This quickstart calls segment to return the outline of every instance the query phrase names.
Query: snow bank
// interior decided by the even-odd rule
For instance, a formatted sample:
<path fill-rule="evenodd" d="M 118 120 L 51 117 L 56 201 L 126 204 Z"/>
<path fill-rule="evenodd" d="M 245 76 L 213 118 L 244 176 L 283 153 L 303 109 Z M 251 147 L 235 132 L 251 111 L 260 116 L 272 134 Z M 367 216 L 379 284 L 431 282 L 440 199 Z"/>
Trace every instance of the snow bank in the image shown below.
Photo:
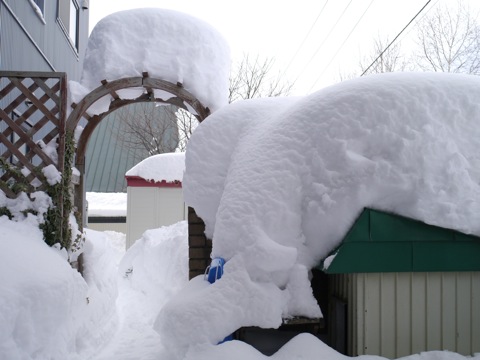
<path fill-rule="evenodd" d="M 136 165 L 128 171 L 127 170 L 126 176 L 137 176 L 148 181 L 160 182 L 163 181 L 169 182 L 182 181 L 185 167 L 185 153 L 165 153 L 163 154 L 158 154 L 147 158 Z"/>
<path fill-rule="evenodd" d="M 184 88 L 198 98 L 203 105 L 208 107 L 213 111 L 228 103 L 228 81 L 230 65 L 230 52 L 225 40 L 217 31 L 208 24 L 189 15 L 170 10 L 155 8 L 143 8 L 114 13 L 100 20 L 92 31 L 88 42 L 80 84 L 71 82 L 69 86 L 75 103 L 89 91 L 100 86 L 100 81 L 104 79 L 109 81 L 127 77 L 142 76 L 142 72 L 147 71 L 150 77 L 162 79 L 175 84 L 179 82 L 183 84 Z M 126 90 L 119 92 L 120 96 L 131 97 L 138 97 L 143 91 Z M 95 112 L 101 112 L 109 103 L 108 98 Z"/>
<path fill-rule="evenodd" d="M 62 253 L 44 243 L 42 234 L 37 225 L 27 221 L 13 222 L 3 215 L 0 220 L 0 359 L 39 359 L 43 358 L 60 359 L 74 359 L 71 355 L 77 352 L 76 336 L 87 310 L 87 286 L 79 273 L 72 269 Z"/>
<path fill-rule="evenodd" d="M 97 355 L 96 360 L 126 359 L 165 359 L 162 355 L 166 350 L 162 345 L 160 337 L 153 329 L 153 324 L 160 309 L 169 299 L 185 285 L 188 280 L 187 222 L 183 221 L 170 226 L 146 231 L 141 238 L 129 249 L 120 263 L 118 269 L 119 298 L 116 304 L 120 317 L 121 326 L 115 338 Z"/>
<path fill-rule="evenodd" d="M 188 226 L 186 221 L 182 221 L 175 224 L 155 229 L 148 230 L 129 249 L 119 266 L 119 274 L 130 282 L 131 287 L 146 294 L 156 293 L 155 300 L 159 309 L 163 304 L 163 299 L 169 298 L 175 293 L 179 291 L 186 283 L 188 279 Z"/>
<path fill-rule="evenodd" d="M 50 247 L 44 242 L 37 217 L 31 214 L 24 216 L 16 213 L 31 202 L 21 197 L 8 202 L 15 202 L 17 206 L 10 206 L 15 220 L 9 220 L 5 215 L 0 218 L 0 359 L 83 359 L 90 356 L 114 334 L 117 323 L 116 311 L 114 305 L 117 294 L 116 283 L 111 281 L 116 275 L 117 267 L 108 242 L 104 234 L 88 232 L 84 252 L 84 278 L 68 264 L 66 251 L 54 247 Z M 36 200 L 49 198 L 37 192 Z M 36 206 L 40 210 L 44 206 Z"/>
<path fill-rule="evenodd" d="M 219 284 L 199 293 L 199 302 L 206 303 L 218 298 L 217 287 L 225 288 L 222 294 L 222 311 L 239 313 L 236 325 L 253 326 L 251 316 L 256 310 L 243 307 L 245 298 L 256 296 L 255 284 L 266 290 L 275 285 L 285 301 L 271 301 L 272 308 L 256 325 L 270 327 L 283 316 L 300 315 L 320 315 L 307 280 L 309 268 L 323 258 L 339 243 L 363 208 L 367 206 L 414 218 L 431 224 L 479 235 L 480 187 L 480 78 L 472 76 L 447 74 L 419 74 L 398 73 L 364 77 L 326 88 L 304 98 L 292 100 L 272 99 L 239 102 L 225 107 L 212 115 L 198 127 L 190 140 L 186 155 L 186 171 L 183 184 L 185 200 L 205 220 L 207 236 L 213 237 L 213 257 L 219 256 L 234 264 L 243 263 L 245 268 L 236 265 L 228 267 Z M 205 316 L 197 315 L 190 320 L 191 332 L 182 331 L 183 338 L 175 341 L 180 348 L 185 345 L 187 337 L 199 343 L 215 343 L 219 337 L 216 328 L 227 330 L 223 324 L 225 317 L 213 317 L 214 310 L 203 308 Z M 175 328 L 169 331 L 176 333 L 178 326 L 172 320 L 182 312 L 179 308 L 171 309 L 159 317 Z M 244 287 L 244 293 L 230 287 L 245 270 L 248 274 L 248 281 L 238 285 Z M 209 325 L 200 339 L 195 329 L 204 329 L 207 317 Z"/>

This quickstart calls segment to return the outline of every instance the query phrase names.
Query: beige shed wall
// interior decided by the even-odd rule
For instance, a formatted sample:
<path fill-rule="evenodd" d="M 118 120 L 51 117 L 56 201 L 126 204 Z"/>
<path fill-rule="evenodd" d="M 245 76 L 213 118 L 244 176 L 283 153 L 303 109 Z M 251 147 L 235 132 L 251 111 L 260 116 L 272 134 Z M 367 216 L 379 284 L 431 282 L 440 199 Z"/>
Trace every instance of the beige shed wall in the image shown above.
<path fill-rule="evenodd" d="M 184 203 L 183 198 L 183 193 L 181 188 L 143 187 L 127 187 L 127 230 L 126 237 L 127 249 L 138 239 L 139 239 L 146 230 L 174 224 L 175 223 L 187 219 L 187 208 Z"/>
<path fill-rule="evenodd" d="M 427 273 L 366 273 L 338 275 L 334 276 L 332 284 L 336 296 L 345 299 L 348 304 L 347 324 L 348 332 L 348 355 L 378 355 L 390 358 L 397 358 L 423 351 L 438 350 L 449 350 L 465 355 L 469 355 L 480 351 L 480 272 L 431 272 Z"/>

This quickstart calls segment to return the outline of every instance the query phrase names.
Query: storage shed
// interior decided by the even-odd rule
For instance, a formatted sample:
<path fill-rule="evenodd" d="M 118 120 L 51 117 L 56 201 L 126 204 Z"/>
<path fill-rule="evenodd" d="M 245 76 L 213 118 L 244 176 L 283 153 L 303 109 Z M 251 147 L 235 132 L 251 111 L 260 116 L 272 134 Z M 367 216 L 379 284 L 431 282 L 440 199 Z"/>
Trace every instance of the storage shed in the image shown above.
<path fill-rule="evenodd" d="M 327 274 L 329 290 L 328 313 L 329 341 L 331 346 L 344 353 L 353 356 L 365 354 L 396 358 L 423 351 L 444 349 L 467 355 L 480 351 L 480 238 L 423 223 L 412 219 L 366 208 L 358 218 L 338 248 L 319 267 Z"/>
<path fill-rule="evenodd" d="M 187 219 L 187 208 L 183 202 L 182 181 L 185 164 L 184 153 L 167 153 L 149 157 L 135 166 L 126 173 L 127 187 L 127 232 L 126 236 L 127 250 L 147 230 L 169 225 Z"/>

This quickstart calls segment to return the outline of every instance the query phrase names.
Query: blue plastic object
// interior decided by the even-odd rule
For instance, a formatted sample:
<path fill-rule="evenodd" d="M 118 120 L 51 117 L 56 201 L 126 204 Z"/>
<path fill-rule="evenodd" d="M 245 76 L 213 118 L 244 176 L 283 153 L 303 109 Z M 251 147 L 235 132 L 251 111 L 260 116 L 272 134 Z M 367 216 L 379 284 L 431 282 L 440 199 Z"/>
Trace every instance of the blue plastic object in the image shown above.
<path fill-rule="evenodd" d="M 208 282 L 212 284 L 217 280 L 221 278 L 223 274 L 223 269 L 225 264 L 225 260 L 224 259 L 220 257 L 215 257 L 217 258 L 212 259 L 210 266 L 207 268 L 206 273 L 206 278 Z M 228 336 L 217 344 L 221 344 L 227 341 L 229 341 L 233 340 L 233 334 Z"/>
<path fill-rule="evenodd" d="M 217 280 L 221 278 L 223 274 L 223 269 L 225 262 L 224 258 L 217 257 L 213 259 L 212 260 L 212 261 L 209 268 L 208 269 L 207 280 L 212 284 Z"/>

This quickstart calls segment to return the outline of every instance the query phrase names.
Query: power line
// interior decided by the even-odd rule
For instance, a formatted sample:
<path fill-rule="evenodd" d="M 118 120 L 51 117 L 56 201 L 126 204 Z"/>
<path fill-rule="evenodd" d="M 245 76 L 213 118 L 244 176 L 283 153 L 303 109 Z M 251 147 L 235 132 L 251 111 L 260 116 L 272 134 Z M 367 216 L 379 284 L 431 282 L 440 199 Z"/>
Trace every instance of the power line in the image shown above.
<path fill-rule="evenodd" d="M 424 19 L 432 9 L 434 9 L 439 2 L 441 0 L 436 0 L 434 4 L 433 2 L 433 5 L 429 7 L 427 11 L 417 20 L 415 25 L 416 25 Z M 406 33 L 405 35 L 408 35 L 414 28 L 411 27 Z"/>
<path fill-rule="evenodd" d="M 327 0 L 321 9 L 319 13 L 311 26 L 309 30 L 303 39 L 301 43 L 297 49 L 295 53 L 292 57 L 290 61 L 286 67 L 283 73 L 284 74 L 286 73 L 288 69 L 291 65 L 298 54 L 300 50 L 303 46 L 317 22 L 320 17 L 322 14 L 325 8 L 328 3 L 328 0 Z"/>
<path fill-rule="evenodd" d="M 336 57 L 350 37 L 351 35 L 354 31 L 363 18 L 364 16 L 368 11 L 375 0 L 371 0 L 371 1 L 356 23 L 353 27 L 336 52 L 330 60 L 326 67 L 325 66 L 323 70 L 321 73 L 317 78 L 309 90 L 309 92 L 310 92 L 320 79 Z"/>
<path fill-rule="evenodd" d="M 335 28 L 343 17 L 353 0 L 350 0 L 350 1 L 344 9 L 340 16 L 329 32 L 315 52 L 310 58 L 306 65 L 305 65 L 303 69 L 293 82 L 293 85 L 297 82 L 299 78 L 310 64 L 319 51 L 328 39 Z"/>
<path fill-rule="evenodd" d="M 375 64 L 377 60 L 383 56 L 383 55 L 397 39 L 408 27 L 417 17 L 427 6 L 431 1 L 432 0 L 428 0 L 426 3 L 417 13 L 407 24 L 397 35 L 389 44 L 380 54 L 367 68 L 360 76 L 362 76 L 366 74 L 371 67 Z"/>

